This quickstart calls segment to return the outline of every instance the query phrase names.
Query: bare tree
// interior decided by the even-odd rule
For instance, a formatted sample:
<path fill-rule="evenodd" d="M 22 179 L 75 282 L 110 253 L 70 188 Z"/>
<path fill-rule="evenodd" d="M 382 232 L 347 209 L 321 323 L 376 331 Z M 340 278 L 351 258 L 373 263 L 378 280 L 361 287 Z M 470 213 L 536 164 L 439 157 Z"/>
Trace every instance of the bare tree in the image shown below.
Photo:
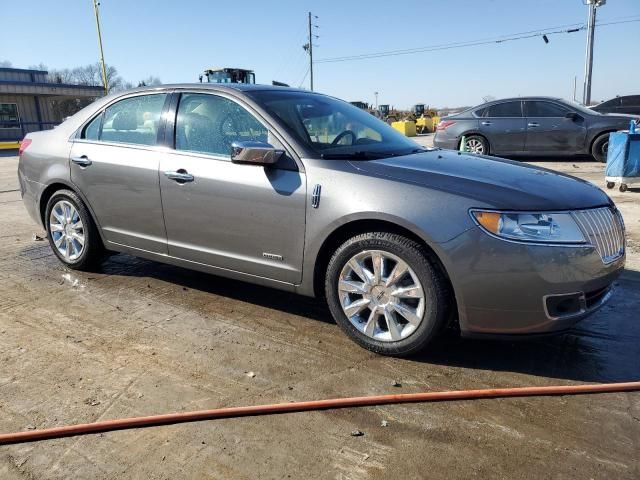
<path fill-rule="evenodd" d="M 162 83 L 159 77 L 157 77 L 152 75 L 144 79 L 139 81 L 138 83 L 138 87 L 149 86 L 159 85 Z"/>
<path fill-rule="evenodd" d="M 482 97 L 484 103 L 487 103 L 496 100 L 496 97 L 495 97 L 491 95 L 486 95 Z"/>
<path fill-rule="evenodd" d="M 11 68 L 13 63 L 7 60 L 0 60 L 0 68 Z"/>

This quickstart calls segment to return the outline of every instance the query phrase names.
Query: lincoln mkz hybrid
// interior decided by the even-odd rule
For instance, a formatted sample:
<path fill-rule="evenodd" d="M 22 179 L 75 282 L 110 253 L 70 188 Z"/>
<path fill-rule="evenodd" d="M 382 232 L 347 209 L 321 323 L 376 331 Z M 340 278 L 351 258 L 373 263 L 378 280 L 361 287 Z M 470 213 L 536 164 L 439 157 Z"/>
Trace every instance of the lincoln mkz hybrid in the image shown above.
<path fill-rule="evenodd" d="M 545 169 L 487 156 L 423 148 L 368 113 L 333 97 L 289 88 L 252 85 L 207 85 L 197 84 L 142 88 L 101 98 L 54 129 L 27 135 L 21 146 L 18 174 L 26 211 L 45 229 L 53 252 L 68 268 L 86 270 L 99 266 L 106 253 L 120 252 L 244 281 L 325 299 L 338 325 L 355 343 L 384 355 L 409 355 L 426 347 L 446 325 L 457 326 L 463 336 L 516 336 L 563 331 L 605 304 L 625 261 L 624 227 L 619 211 L 596 185 Z"/>

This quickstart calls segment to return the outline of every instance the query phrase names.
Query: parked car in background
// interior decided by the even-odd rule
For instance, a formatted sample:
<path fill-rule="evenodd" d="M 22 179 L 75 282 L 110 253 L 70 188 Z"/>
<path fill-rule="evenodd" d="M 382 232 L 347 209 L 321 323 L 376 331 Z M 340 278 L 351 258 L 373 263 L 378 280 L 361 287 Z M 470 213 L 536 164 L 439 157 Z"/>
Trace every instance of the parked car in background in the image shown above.
<path fill-rule="evenodd" d="M 457 321 L 463 334 L 537 334 L 567 329 L 605 303 L 625 262 L 624 228 L 619 212 L 606 194 L 592 184 L 548 170 L 496 158 L 466 155 L 434 149 L 426 150 L 365 111 L 340 100 L 313 92 L 268 86 L 195 84 L 144 88 L 108 96 L 87 107 L 54 130 L 28 134 L 22 144 L 18 171 L 21 193 L 28 213 L 45 228 L 53 252 L 67 268 L 87 270 L 99 266 L 105 251 L 120 252 L 298 293 L 325 298 L 338 325 L 358 344 L 384 355 L 408 355 L 426 347 L 447 323 Z"/>
<path fill-rule="evenodd" d="M 603 102 L 589 108 L 600 113 L 625 114 L 640 115 L 640 95 L 629 95 L 627 96 L 618 96 L 612 99 Z"/>
<path fill-rule="evenodd" d="M 458 114 L 442 118 L 436 129 L 434 145 L 441 148 L 458 149 L 464 136 L 465 142 L 465 150 L 472 153 L 502 156 L 551 156 L 590 155 L 600 162 L 606 161 L 609 133 L 629 127 L 630 116 L 620 115 L 604 115 L 576 103 L 557 98 L 543 97 L 524 97 L 493 101 L 472 108 Z"/>

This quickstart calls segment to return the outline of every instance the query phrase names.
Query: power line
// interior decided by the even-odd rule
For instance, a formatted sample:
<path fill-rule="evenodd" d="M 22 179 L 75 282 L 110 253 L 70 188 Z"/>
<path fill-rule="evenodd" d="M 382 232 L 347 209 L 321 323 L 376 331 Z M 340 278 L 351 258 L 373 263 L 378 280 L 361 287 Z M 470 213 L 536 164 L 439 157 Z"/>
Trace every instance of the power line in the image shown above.
<path fill-rule="evenodd" d="M 405 49 L 354 55 L 348 56 L 327 58 L 316 60 L 315 63 L 333 63 L 403 55 L 460 48 L 501 43 L 537 37 L 566 33 L 572 33 L 587 29 L 583 23 L 577 23 L 543 29 L 504 35 L 490 38 L 463 42 L 458 42 Z M 596 27 L 627 23 L 640 22 L 640 18 L 636 19 L 631 19 L 627 18 L 626 20 L 597 23 Z M 572 28 L 564 28 L 560 30 L 552 30 L 563 27 L 574 27 Z"/>

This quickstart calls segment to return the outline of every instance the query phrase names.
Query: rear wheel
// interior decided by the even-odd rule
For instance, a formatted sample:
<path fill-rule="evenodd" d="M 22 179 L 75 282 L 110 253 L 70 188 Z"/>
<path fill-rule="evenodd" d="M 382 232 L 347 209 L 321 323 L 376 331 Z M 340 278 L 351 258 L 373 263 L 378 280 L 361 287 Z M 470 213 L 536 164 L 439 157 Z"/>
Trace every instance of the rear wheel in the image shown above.
<path fill-rule="evenodd" d="M 82 200 L 71 190 L 60 190 L 53 194 L 48 201 L 44 218 L 49 242 L 54 253 L 60 261 L 70 268 L 78 270 L 92 270 L 102 261 L 104 250 L 95 224 Z"/>
<path fill-rule="evenodd" d="M 592 146 L 591 153 L 595 160 L 606 164 L 607 159 L 607 155 L 609 143 L 609 134 L 607 133 L 599 136 L 594 142 Z"/>
<path fill-rule="evenodd" d="M 488 143 L 484 137 L 477 135 L 472 135 L 465 137 L 464 146 L 464 151 L 467 152 L 481 155 L 485 155 L 489 153 L 489 148 Z"/>
<path fill-rule="evenodd" d="M 423 247 L 414 241 L 396 234 L 384 232 L 370 232 L 351 238 L 338 248 L 329 263 L 326 275 L 325 287 L 328 304 L 334 318 L 343 331 L 358 344 L 377 353 L 394 356 L 406 356 L 424 349 L 435 337 L 446 321 L 449 299 L 442 273 L 432 263 Z"/>

